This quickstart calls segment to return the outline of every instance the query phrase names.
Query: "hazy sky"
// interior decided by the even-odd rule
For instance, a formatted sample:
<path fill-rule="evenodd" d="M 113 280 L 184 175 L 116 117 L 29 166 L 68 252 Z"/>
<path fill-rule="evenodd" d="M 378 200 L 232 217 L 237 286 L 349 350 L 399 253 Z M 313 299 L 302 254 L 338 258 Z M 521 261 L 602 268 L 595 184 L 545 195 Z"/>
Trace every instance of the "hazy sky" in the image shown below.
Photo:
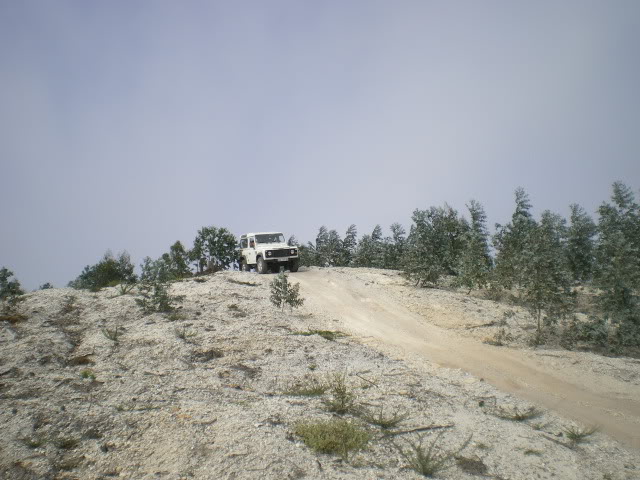
<path fill-rule="evenodd" d="M 486 207 L 490 224 L 507 221 L 513 210 L 513 190 L 520 185 L 528 191 L 537 213 L 548 208 L 567 216 L 569 203 L 578 202 L 592 213 L 609 195 L 611 182 L 621 179 L 636 191 L 640 185 L 640 3 L 636 1 L 369 1 L 113 1 L 105 2 L 0 0 L 0 259 L 30 290 L 47 281 L 63 287 L 88 264 L 95 264 L 106 250 L 128 250 L 137 265 L 145 255 L 157 257 L 178 239 L 190 247 L 197 230 L 204 225 L 225 226 L 238 235 L 246 231 L 277 230 L 311 241 L 322 223 L 343 233 L 352 222 L 362 234 L 399 220 L 408 230 L 412 210 L 447 203 L 460 210 L 473 197 Z"/>

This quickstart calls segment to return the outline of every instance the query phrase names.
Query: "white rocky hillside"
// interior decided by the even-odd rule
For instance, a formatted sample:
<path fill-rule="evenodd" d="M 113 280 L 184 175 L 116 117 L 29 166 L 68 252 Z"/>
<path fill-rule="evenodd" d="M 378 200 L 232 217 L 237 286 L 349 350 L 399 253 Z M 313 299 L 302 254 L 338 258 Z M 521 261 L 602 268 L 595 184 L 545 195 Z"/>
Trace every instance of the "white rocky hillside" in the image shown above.
<path fill-rule="evenodd" d="M 420 367 L 376 350 L 353 336 L 318 335 L 311 332 L 341 330 L 340 321 L 306 305 L 292 312 L 278 310 L 269 302 L 269 284 L 276 276 L 221 271 L 213 275 L 172 283 L 170 293 L 186 297 L 176 313 L 143 315 L 135 300 L 136 291 L 119 297 L 116 287 L 94 293 L 69 289 L 53 289 L 29 293 L 19 307 L 26 320 L 0 323 L 0 479 L 213 479 L 424 479 L 412 467 L 422 441 L 422 467 L 435 467 L 438 479 L 640 479 L 640 455 L 599 432 L 579 438 L 589 428 L 517 399 L 464 372 L 425 364 Z M 340 433 L 332 444 L 330 433 L 313 435 L 315 424 L 332 427 Z M 337 453 L 322 453 L 312 448 L 314 439 Z M 344 275 L 365 275 L 362 269 Z"/>

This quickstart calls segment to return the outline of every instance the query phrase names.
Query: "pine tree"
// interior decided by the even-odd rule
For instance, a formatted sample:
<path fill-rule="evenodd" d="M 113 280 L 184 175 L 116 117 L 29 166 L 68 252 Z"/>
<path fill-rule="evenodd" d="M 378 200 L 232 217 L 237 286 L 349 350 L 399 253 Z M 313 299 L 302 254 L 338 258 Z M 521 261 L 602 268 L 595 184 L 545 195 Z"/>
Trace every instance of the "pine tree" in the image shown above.
<path fill-rule="evenodd" d="M 629 187 L 617 181 L 613 186 L 612 203 L 603 203 L 599 209 L 600 218 L 598 226 L 599 240 L 596 250 L 596 266 L 594 279 L 595 283 L 602 291 L 599 301 L 602 314 L 605 320 L 617 326 L 617 342 L 624 346 L 640 346 L 640 302 L 638 298 L 640 287 L 640 206 L 635 200 L 635 196 Z"/>
<path fill-rule="evenodd" d="M 301 307 L 305 300 L 300 296 L 299 290 L 300 286 L 297 282 L 293 285 L 288 282 L 288 276 L 283 272 L 280 273 L 271 283 L 271 292 L 270 301 L 277 307 L 283 309 L 287 305 L 289 305 L 290 309 Z"/>
<path fill-rule="evenodd" d="M 483 288 L 488 284 L 493 262 L 489 250 L 488 240 L 489 236 L 486 226 L 486 215 L 483 206 L 475 200 L 471 200 L 467 207 L 469 211 L 471 221 L 469 230 L 464 234 L 464 242 L 465 246 L 461 255 L 458 276 L 455 282 L 460 286 L 465 287 L 470 290 L 474 288 Z"/>
<path fill-rule="evenodd" d="M 372 267 L 374 262 L 375 249 L 374 244 L 369 234 L 363 235 L 358 243 L 354 257 L 353 264 L 358 267 Z"/>
<path fill-rule="evenodd" d="M 500 285 L 506 288 L 522 285 L 524 280 L 523 275 L 523 269 L 531 254 L 531 236 L 537 225 L 530 212 L 531 208 L 528 195 L 521 187 L 515 190 L 516 206 L 511 222 L 504 226 L 496 224 L 496 233 L 493 238 L 493 243 L 496 250 L 495 271 L 495 278 Z"/>
<path fill-rule="evenodd" d="M 298 245 L 299 261 L 301 266 L 318 266 L 318 256 L 315 250 L 315 246 L 310 242 L 308 242 L 307 245 Z"/>
<path fill-rule="evenodd" d="M 324 267 L 328 266 L 329 261 L 327 247 L 329 240 L 329 233 L 327 227 L 323 225 L 319 229 L 318 234 L 316 238 L 315 245 L 316 261 L 318 266 Z"/>
<path fill-rule="evenodd" d="M 543 327 L 555 324 L 569 314 L 572 306 L 571 277 L 566 254 L 566 221 L 560 216 L 545 210 L 542 215 L 540 223 L 529 232 L 528 249 L 522 253 L 521 262 L 521 299 L 525 304 L 536 321 L 537 330 L 535 340 L 536 345 L 543 342 Z"/>
<path fill-rule="evenodd" d="M 384 258 L 383 267 L 389 269 L 401 269 L 401 260 L 404 254 L 404 250 L 406 241 L 406 233 L 403 227 L 398 223 L 394 223 L 390 226 L 391 236 L 384 239 Z"/>
<path fill-rule="evenodd" d="M 357 229 L 355 224 L 351 224 L 346 231 L 345 236 L 343 240 L 341 252 L 342 252 L 342 256 L 340 260 L 340 266 L 352 266 L 357 247 Z"/>
<path fill-rule="evenodd" d="M 572 273 L 573 280 L 577 282 L 584 282 L 591 279 L 593 272 L 595 243 L 594 238 L 597 232 L 597 228 L 591 217 L 586 213 L 582 207 L 573 203 L 570 207 L 571 212 L 570 221 L 571 222 L 567 232 L 567 258 L 570 269 Z"/>
<path fill-rule="evenodd" d="M 374 228 L 371 234 L 371 238 L 373 242 L 377 243 L 381 243 L 383 239 L 383 234 L 381 226 L 378 223 Z"/>
<path fill-rule="evenodd" d="M 383 234 L 381 226 L 377 224 L 374 228 L 372 232 L 370 237 L 371 243 L 371 267 L 376 268 L 384 268 L 384 241 Z"/>
<path fill-rule="evenodd" d="M 327 241 L 325 247 L 324 256 L 326 260 L 326 264 L 329 266 L 338 266 L 343 255 L 342 250 L 342 240 L 336 230 L 330 230 L 328 234 Z"/>
<path fill-rule="evenodd" d="M 384 240 L 382 236 L 382 230 L 380 225 L 376 225 L 371 234 L 367 234 L 363 235 L 357 245 L 355 253 L 352 262 L 354 266 L 372 268 L 382 268 L 384 263 Z"/>
<path fill-rule="evenodd" d="M 299 251 L 300 265 L 305 266 L 327 266 L 327 247 L 329 232 L 325 226 L 321 226 L 316 237 L 315 243 L 309 242 L 305 245 L 298 245 Z"/>

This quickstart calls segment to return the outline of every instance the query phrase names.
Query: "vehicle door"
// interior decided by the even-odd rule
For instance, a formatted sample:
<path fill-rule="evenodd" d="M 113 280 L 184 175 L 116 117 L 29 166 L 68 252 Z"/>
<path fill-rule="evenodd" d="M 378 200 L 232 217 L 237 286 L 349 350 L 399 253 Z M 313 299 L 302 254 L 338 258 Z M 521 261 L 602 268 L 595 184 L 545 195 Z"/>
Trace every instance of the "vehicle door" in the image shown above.
<path fill-rule="evenodd" d="M 240 256 L 245 258 L 246 259 L 248 248 L 248 240 L 246 236 L 241 236 L 240 239 L 238 247 L 240 254 Z"/>
<path fill-rule="evenodd" d="M 246 251 L 246 255 L 247 263 L 250 264 L 256 264 L 256 244 L 255 237 L 253 236 L 248 237 L 249 243 L 249 247 Z"/>

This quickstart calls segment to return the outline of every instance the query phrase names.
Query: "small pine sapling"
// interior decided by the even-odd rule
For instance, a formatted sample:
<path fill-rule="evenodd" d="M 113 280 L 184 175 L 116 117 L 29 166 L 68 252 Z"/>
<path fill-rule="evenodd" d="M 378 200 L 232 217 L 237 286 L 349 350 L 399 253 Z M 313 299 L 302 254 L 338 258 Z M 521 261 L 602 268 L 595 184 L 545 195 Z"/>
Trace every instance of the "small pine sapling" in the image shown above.
<path fill-rule="evenodd" d="M 299 284 L 291 284 L 288 282 L 288 278 L 284 272 L 281 272 L 271 283 L 271 293 L 270 300 L 278 308 L 284 309 L 285 305 L 289 305 L 290 309 L 297 308 L 303 304 L 304 300 L 300 295 L 299 288 L 300 288 Z"/>
<path fill-rule="evenodd" d="M 175 304 L 183 301 L 185 296 L 170 295 L 166 284 L 158 282 L 152 283 L 142 283 L 139 288 L 140 298 L 135 299 L 136 303 L 140 306 L 145 314 L 156 312 L 169 313 L 175 310 Z"/>

